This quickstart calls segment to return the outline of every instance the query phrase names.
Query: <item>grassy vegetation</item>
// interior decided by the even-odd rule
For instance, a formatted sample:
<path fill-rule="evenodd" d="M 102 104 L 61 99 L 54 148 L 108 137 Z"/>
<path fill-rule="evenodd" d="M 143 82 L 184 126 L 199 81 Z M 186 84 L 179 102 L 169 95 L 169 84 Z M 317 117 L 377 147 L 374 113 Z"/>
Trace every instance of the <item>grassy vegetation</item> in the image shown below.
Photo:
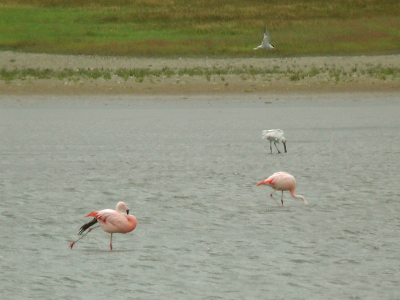
<path fill-rule="evenodd" d="M 296 81 L 304 79 L 318 77 L 337 82 L 342 81 L 346 81 L 353 78 L 368 77 L 383 80 L 400 80 L 400 68 L 376 66 L 371 66 L 373 65 L 362 68 L 353 67 L 349 72 L 341 68 L 331 67 L 313 67 L 306 71 L 299 69 L 290 69 L 282 70 L 276 67 L 269 69 L 244 66 L 240 68 L 236 67 L 222 68 L 198 68 L 174 69 L 170 68 L 156 69 L 141 68 L 137 69 L 119 69 L 115 70 L 99 69 L 81 69 L 77 70 L 69 69 L 58 70 L 40 69 L 15 69 L 11 70 L 3 69 L 0 72 L 0 80 L 8 82 L 15 80 L 23 80 L 50 79 L 57 78 L 64 81 L 78 82 L 80 80 L 94 80 L 98 79 L 109 80 L 113 78 L 120 80 L 134 80 L 140 83 L 146 78 L 168 77 L 177 76 L 204 76 L 208 82 L 214 76 L 224 77 L 230 75 L 240 76 L 244 80 L 250 77 L 260 76 L 266 80 L 272 76 L 275 78 L 287 78 L 292 81 Z"/>
<path fill-rule="evenodd" d="M 239 0 L 235 1 L 225 0 L 84 0 L 0 0 L 0 50 L 10 50 L 31 52 L 102 55 L 151 56 L 158 57 L 246 57 L 324 55 L 380 54 L 399 53 L 400 45 L 400 1 L 396 0 L 298 0 Z M 275 52 L 255 51 L 251 50 L 261 42 L 264 27 L 268 28 L 272 36 L 272 43 L 278 48 Z"/>

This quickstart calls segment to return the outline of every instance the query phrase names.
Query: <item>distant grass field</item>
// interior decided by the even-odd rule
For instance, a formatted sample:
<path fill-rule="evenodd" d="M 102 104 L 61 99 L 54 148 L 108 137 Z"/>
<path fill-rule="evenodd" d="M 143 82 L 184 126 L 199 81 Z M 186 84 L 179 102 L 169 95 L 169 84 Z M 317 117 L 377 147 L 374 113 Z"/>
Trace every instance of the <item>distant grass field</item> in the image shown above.
<path fill-rule="evenodd" d="M 269 1 L 253 0 L 195 0 L 38 0 L 0 0 L 0 50 L 10 50 L 28 52 L 103 55 L 169 57 L 278 57 L 291 56 L 381 54 L 400 53 L 400 0 L 320 0 L 273 0 Z M 252 50 L 261 43 L 264 27 L 267 27 L 272 37 L 271 43 L 276 46 L 276 51 Z"/>

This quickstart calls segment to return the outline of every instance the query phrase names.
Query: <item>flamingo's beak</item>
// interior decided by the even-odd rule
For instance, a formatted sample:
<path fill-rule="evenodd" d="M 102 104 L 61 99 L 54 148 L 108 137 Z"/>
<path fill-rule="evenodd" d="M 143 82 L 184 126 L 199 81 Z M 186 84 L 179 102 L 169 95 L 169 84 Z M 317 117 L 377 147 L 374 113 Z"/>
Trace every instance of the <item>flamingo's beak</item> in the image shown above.
<path fill-rule="evenodd" d="M 127 215 L 129 215 L 129 210 L 130 209 L 126 210 Z"/>
<path fill-rule="evenodd" d="M 284 148 L 285 153 L 287 153 L 286 142 L 283 142 Z"/>

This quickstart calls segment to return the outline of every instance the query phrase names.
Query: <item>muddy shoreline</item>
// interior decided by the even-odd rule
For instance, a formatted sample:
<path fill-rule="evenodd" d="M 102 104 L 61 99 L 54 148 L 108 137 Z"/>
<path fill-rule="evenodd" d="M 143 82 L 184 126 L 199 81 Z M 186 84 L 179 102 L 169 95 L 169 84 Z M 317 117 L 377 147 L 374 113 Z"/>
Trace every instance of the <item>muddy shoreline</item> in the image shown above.
<path fill-rule="evenodd" d="M 263 76 L 259 75 L 251 76 L 246 74 L 238 75 L 213 75 L 208 78 L 204 76 L 175 75 L 168 77 L 147 76 L 139 82 L 133 78 L 124 79 L 115 75 L 108 79 L 77 78 L 70 80 L 53 78 L 49 79 L 39 79 L 31 78 L 6 81 L 0 81 L 0 95 L 12 94 L 16 95 L 33 94 L 136 94 L 140 95 L 149 94 L 229 94 L 264 93 L 355 92 L 395 92 L 400 90 L 400 78 L 381 78 L 375 74 L 364 74 L 357 76 L 347 76 L 336 80 L 329 74 L 329 70 L 340 70 L 344 75 L 351 70 L 371 68 L 375 66 L 391 68 L 400 68 L 400 55 L 366 56 L 350 56 L 278 58 L 249 58 L 241 59 L 183 58 L 171 59 L 149 58 L 85 56 L 40 54 L 23 53 L 8 51 L 0 52 L 0 68 L 4 70 L 41 69 L 61 70 L 66 69 L 104 69 L 111 70 L 140 68 L 153 70 L 169 68 L 174 70 L 196 68 L 231 68 L 252 67 L 285 70 L 289 69 L 295 72 L 308 71 L 312 68 L 325 68 L 327 72 L 314 77 L 293 80 L 279 75 Z"/>

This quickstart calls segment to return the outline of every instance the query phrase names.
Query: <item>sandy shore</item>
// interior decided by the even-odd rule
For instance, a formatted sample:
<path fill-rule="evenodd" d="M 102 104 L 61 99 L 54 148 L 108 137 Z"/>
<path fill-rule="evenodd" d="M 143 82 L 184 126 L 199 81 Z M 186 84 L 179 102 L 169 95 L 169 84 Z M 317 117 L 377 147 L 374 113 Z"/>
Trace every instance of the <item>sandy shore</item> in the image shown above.
<path fill-rule="evenodd" d="M 275 58 L 202 59 L 184 58 L 174 59 L 119 57 L 83 56 L 35 54 L 5 51 L 0 53 L 0 68 L 9 70 L 30 68 L 59 70 L 68 69 L 104 69 L 111 70 L 140 68 L 157 69 L 170 68 L 176 70 L 195 67 L 208 68 L 216 67 L 223 68 L 250 66 L 269 69 L 276 68 L 280 70 L 307 71 L 314 67 L 327 70 L 314 77 L 297 80 L 291 80 L 287 77 L 280 75 L 263 76 L 231 75 L 222 76 L 216 75 L 208 79 L 203 76 L 176 75 L 169 77 L 146 77 L 141 83 L 132 78 L 125 80 L 115 75 L 110 80 L 79 78 L 78 80 L 38 79 L 13 80 L 10 82 L 0 81 L 0 94 L 170 94 L 244 93 L 326 92 L 372 92 L 383 91 L 387 92 L 400 91 L 400 80 L 398 76 L 383 78 L 373 74 L 345 75 L 337 81 L 328 74 L 328 70 L 338 69 L 344 74 L 355 68 L 361 70 L 376 66 L 400 68 L 400 55 L 372 56 L 321 57 Z"/>

